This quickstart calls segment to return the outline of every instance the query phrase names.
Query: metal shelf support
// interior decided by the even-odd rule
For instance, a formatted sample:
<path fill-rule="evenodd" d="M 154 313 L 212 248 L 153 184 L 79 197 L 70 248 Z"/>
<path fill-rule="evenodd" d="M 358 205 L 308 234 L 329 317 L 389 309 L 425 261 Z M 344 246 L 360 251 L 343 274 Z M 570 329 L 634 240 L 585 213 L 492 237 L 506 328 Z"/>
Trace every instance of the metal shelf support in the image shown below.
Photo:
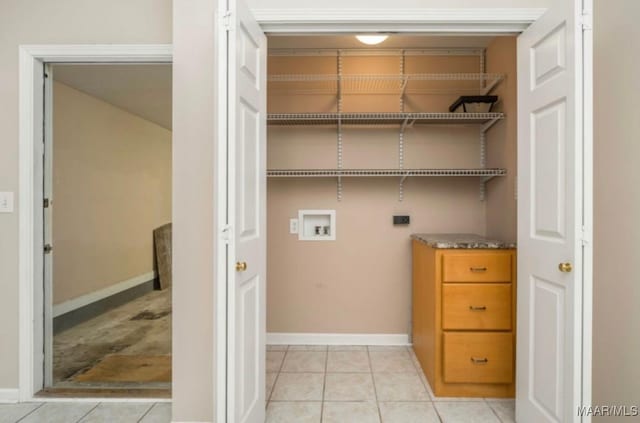
<path fill-rule="evenodd" d="M 487 144 L 486 135 L 487 131 L 499 120 L 494 118 L 488 121 L 481 126 L 480 131 L 480 166 L 482 169 L 486 168 L 486 161 L 487 151 L 486 142 Z M 486 177 L 481 179 L 480 184 L 480 201 L 485 201 L 486 195 L 486 183 L 493 177 Z"/>
<path fill-rule="evenodd" d="M 342 110 L 342 55 L 340 51 L 338 51 L 337 60 L 337 74 L 338 78 L 337 95 L 337 110 L 338 114 L 337 131 L 337 166 L 338 170 L 342 170 L 343 164 L 342 120 L 341 118 Z M 342 201 L 342 192 L 343 188 L 341 175 L 338 175 L 337 182 L 337 201 Z"/>
<path fill-rule="evenodd" d="M 487 86 L 482 89 L 481 94 L 484 95 L 488 95 L 505 79 L 504 75 L 501 75 L 491 81 Z"/>
<path fill-rule="evenodd" d="M 400 129 L 399 134 L 398 154 L 399 160 L 399 169 L 404 169 L 404 134 L 409 122 L 409 118 L 406 118 L 403 122 Z M 409 174 L 405 174 L 401 179 L 399 185 L 399 201 L 401 202 L 403 201 L 404 191 L 403 187 L 404 181 Z"/>

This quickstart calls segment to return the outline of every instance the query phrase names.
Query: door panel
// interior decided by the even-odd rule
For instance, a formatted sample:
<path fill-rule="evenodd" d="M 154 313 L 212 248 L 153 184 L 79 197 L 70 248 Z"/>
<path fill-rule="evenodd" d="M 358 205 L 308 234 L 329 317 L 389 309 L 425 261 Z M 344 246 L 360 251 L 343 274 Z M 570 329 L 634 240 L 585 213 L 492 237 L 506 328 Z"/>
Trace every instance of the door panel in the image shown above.
<path fill-rule="evenodd" d="M 562 22 L 559 26 L 540 39 L 536 44 L 531 47 L 531 65 L 533 69 L 531 73 L 531 89 L 534 90 L 540 86 L 566 70 L 566 60 L 567 56 L 566 45 L 566 22 Z"/>
<path fill-rule="evenodd" d="M 533 389 L 531 399 L 536 406 L 552 416 L 562 416 L 563 376 L 562 372 L 565 353 L 565 347 L 563 338 L 564 316 L 563 307 L 565 300 L 565 290 L 563 286 L 552 282 L 533 277 L 532 284 L 533 290 L 531 298 L 533 305 L 529 320 L 533 323 L 531 331 L 533 352 L 531 367 L 532 371 L 530 385 Z"/>
<path fill-rule="evenodd" d="M 239 0 L 229 1 L 230 25 L 228 33 L 228 97 L 228 172 L 229 224 L 232 235 L 229 240 L 228 273 L 228 305 L 227 404 L 227 422 L 262 423 L 265 419 L 266 280 L 266 61 L 266 38 L 245 4 Z"/>
<path fill-rule="evenodd" d="M 565 199 L 566 195 L 566 141 L 565 137 L 567 129 L 565 125 L 566 113 L 566 103 L 564 98 L 559 101 L 545 106 L 531 113 L 530 139 L 532 154 L 532 178 L 531 178 L 534 209 L 532 215 L 532 236 L 537 239 L 560 242 L 564 240 L 566 223 Z"/>
<path fill-rule="evenodd" d="M 582 0 L 563 0 L 556 3 L 518 38 L 518 201 L 518 281 L 518 313 L 516 419 L 520 422 L 563 422 L 578 421 L 577 408 L 581 403 L 582 369 L 582 237 L 583 211 L 582 207 L 583 171 L 583 38 L 581 22 Z M 570 264 L 572 269 L 560 267 L 562 263 Z"/>
<path fill-rule="evenodd" d="M 239 104 L 240 119 L 239 126 L 240 135 L 237 139 L 238 167 L 238 190 L 237 194 L 239 198 L 238 211 L 238 235 L 244 242 L 260 236 L 259 207 L 260 196 L 259 183 L 259 155 L 260 113 L 244 101 Z"/>

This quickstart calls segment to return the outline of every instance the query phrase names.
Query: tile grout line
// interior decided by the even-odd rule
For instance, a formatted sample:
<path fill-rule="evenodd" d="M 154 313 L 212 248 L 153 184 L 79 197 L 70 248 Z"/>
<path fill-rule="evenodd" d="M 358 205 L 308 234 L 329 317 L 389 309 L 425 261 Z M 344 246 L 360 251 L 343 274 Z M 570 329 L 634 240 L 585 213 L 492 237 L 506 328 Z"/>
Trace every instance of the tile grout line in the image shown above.
<path fill-rule="evenodd" d="M 414 367 L 418 374 L 421 383 L 425 389 L 429 398 L 429 400 L 432 404 L 435 403 L 432 393 L 431 387 L 426 385 L 428 382 L 425 375 L 414 354 L 413 351 L 409 351 L 409 347 L 407 347 L 410 357 L 412 363 Z M 435 404 L 434 407 L 435 409 Z"/>
<path fill-rule="evenodd" d="M 99 402 L 86 413 L 79 418 L 76 423 L 80 423 L 83 419 L 93 412 L 101 403 Z"/>
<path fill-rule="evenodd" d="M 426 376 L 423 371 L 413 351 L 408 349 L 412 347 L 407 347 L 407 349 L 410 355 L 411 361 L 418 374 L 420 381 L 427 392 L 428 397 L 430 402 L 437 417 L 440 422 L 443 423 L 444 421 L 441 416 L 436 406 L 436 404 L 432 395 L 430 387 L 425 386 L 427 382 Z M 424 374 L 424 379 L 420 376 Z"/>
<path fill-rule="evenodd" d="M 324 376 L 323 381 L 323 389 L 321 401 L 320 419 L 320 423 L 322 423 L 323 419 L 324 408 L 325 400 L 326 384 L 328 365 L 329 349 L 328 345 L 326 349 Z"/>
<path fill-rule="evenodd" d="M 39 405 L 29 412 L 23 416 L 19 419 L 18 419 L 16 423 L 17 423 L 23 420 L 46 404 L 44 403 L 40 403 Z"/>
<path fill-rule="evenodd" d="M 498 421 L 498 422 L 503 423 L 503 419 L 497 414 L 496 410 L 492 407 L 490 402 L 485 398 L 484 399 L 485 404 L 489 407 L 492 412 L 496 417 Z"/>
<path fill-rule="evenodd" d="M 150 412 L 157 404 L 158 403 L 152 403 L 151 405 L 142 416 L 138 419 L 137 423 L 141 423 L 142 421 Z"/>
<path fill-rule="evenodd" d="M 379 421 L 382 423 L 382 417 L 380 407 L 380 402 L 378 397 L 376 384 L 373 369 L 370 353 L 370 349 L 367 345 L 366 349 L 370 371 L 370 375 L 372 380 L 374 391 L 375 398 L 376 402 L 376 406 L 378 413 Z"/>
<path fill-rule="evenodd" d="M 442 423 L 444 423 L 444 421 L 437 408 L 435 403 L 432 402 L 433 408 L 439 421 Z"/>
<path fill-rule="evenodd" d="M 287 355 L 289 350 L 289 345 L 287 345 L 285 350 L 284 353 L 282 361 L 276 373 L 276 377 L 274 380 L 273 386 L 272 386 L 267 403 L 271 402 L 271 399 L 275 390 L 276 384 L 278 380 Z"/>

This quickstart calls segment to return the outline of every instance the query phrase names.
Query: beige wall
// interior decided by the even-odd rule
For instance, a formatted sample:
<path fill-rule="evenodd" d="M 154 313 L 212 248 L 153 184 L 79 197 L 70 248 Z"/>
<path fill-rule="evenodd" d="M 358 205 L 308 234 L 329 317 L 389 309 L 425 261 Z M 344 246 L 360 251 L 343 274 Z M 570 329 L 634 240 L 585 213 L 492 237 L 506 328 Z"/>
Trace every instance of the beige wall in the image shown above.
<path fill-rule="evenodd" d="M 205 0 L 176 1 L 174 6 L 173 127 L 173 273 L 174 286 L 180 285 L 181 289 L 173 288 L 173 325 L 172 329 L 173 367 L 172 372 L 173 422 L 213 422 L 215 394 L 214 383 L 216 374 L 214 367 L 217 352 L 214 348 L 214 283 L 215 267 L 214 258 L 217 251 L 214 234 L 215 230 L 216 179 L 214 170 L 217 157 L 215 152 L 216 80 L 215 76 L 216 62 L 214 51 L 216 38 L 213 15 L 219 1 Z"/>
<path fill-rule="evenodd" d="M 416 232 L 470 232 L 484 234 L 486 225 L 485 204 L 479 200 L 479 178 L 414 178 L 405 180 L 404 202 L 398 202 L 399 178 L 344 178 L 343 201 L 336 201 L 336 179 L 268 179 L 268 289 L 267 328 L 269 332 L 337 333 L 385 333 L 406 334 L 410 331 L 411 271 L 410 234 Z M 441 125 L 416 127 L 408 130 L 405 137 L 405 168 L 479 167 L 479 128 Z M 268 167 L 272 169 L 285 168 L 336 168 L 336 128 L 270 127 L 268 132 Z M 360 128 L 344 128 L 344 168 L 394 168 L 398 166 L 398 128 Z M 289 219 L 297 217 L 298 209 L 336 209 L 337 240 L 333 242 L 298 241 L 297 235 L 289 235 Z M 425 58 L 407 57 L 406 72 L 478 72 L 478 58 L 429 56 Z M 335 58 L 294 59 L 277 57 L 270 60 L 269 72 L 331 72 L 336 69 Z M 315 102 L 308 96 L 297 98 L 270 95 L 269 111 L 332 111 L 336 100 L 322 95 Z M 344 111 L 399 111 L 399 96 L 355 95 L 344 97 Z M 398 73 L 398 58 L 375 58 L 347 57 L 344 64 L 345 73 Z M 459 93 L 433 96 L 407 95 L 406 111 L 445 111 Z M 391 225 L 393 214 L 410 214 L 412 223 L 407 227 Z M 314 63 L 309 66 L 300 66 L 301 61 Z"/>
<path fill-rule="evenodd" d="M 69 43 L 73 44 L 90 43 L 171 43 L 172 38 L 171 21 L 171 0 L 119 0 L 107 2 L 92 0 L 64 0 L 53 2 L 30 0 L 6 0 L 2 2 L 0 16 L 0 73 L 3 82 L 0 86 L 0 127 L 4 131 L 0 141 L 0 190 L 17 192 L 16 203 L 20 194 L 18 190 L 18 45 L 23 44 Z M 0 388 L 17 388 L 18 384 L 18 212 L 0 215 L 0 284 L 2 291 L 0 299 Z"/>
<path fill-rule="evenodd" d="M 53 243 L 55 250 L 53 265 L 53 301 L 54 305 L 153 271 L 153 229 L 171 221 L 171 132 L 155 124 L 63 84 L 54 82 L 53 125 Z"/>
<path fill-rule="evenodd" d="M 484 213 L 478 198 L 477 184 L 461 178 L 452 181 L 436 178 L 409 178 L 405 188 L 405 200 L 401 203 L 397 202 L 398 182 L 395 178 L 365 179 L 349 179 L 344 182 L 343 200 L 337 203 L 335 179 L 270 180 L 268 186 L 268 282 L 267 328 L 269 332 L 334 333 L 374 333 L 405 334 L 409 332 L 411 301 L 410 292 L 411 270 L 410 237 L 411 232 L 469 232 L 482 233 L 484 229 Z M 336 209 L 337 240 L 333 242 L 304 242 L 289 234 L 289 218 L 297 217 L 297 209 Z M 410 214 L 412 221 L 410 227 L 394 227 L 391 220 L 394 213 Z"/>
<path fill-rule="evenodd" d="M 637 114 L 640 109 L 640 78 L 640 50 L 632 44 L 640 38 L 640 3 L 635 0 L 596 0 L 594 15 L 594 97 L 595 101 L 594 120 L 594 240 L 593 405 L 638 405 L 638 394 L 640 390 L 640 366 L 638 362 L 640 355 L 640 279 L 638 275 L 638 264 L 640 260 L 640 169 L 638 162 L 640 155 L 640 121 Z M 617 421 L 620 419 L 600 417 L 593 421 Z"/>
<path fill-rule="evenodd" d="M 517 232 L 517 202 L 515 197 L 517 174 L 517 76 L 516 37 L 496 37 L 486 49 L 486 68 L 488 73 L 501 73 L 506 74 L 506 78 L 493 93 L 499 96 L 500 101 L 494 110 L 504 112 L 507 118 L 499 122 L 487 132 L 487 167 L 507 168 L 507 176 L 499 178 L 494 178 L 487 186 L 487 200 L 486 204 L 487 224 L 487 236 L 512 242 L 516 242 Z"/>

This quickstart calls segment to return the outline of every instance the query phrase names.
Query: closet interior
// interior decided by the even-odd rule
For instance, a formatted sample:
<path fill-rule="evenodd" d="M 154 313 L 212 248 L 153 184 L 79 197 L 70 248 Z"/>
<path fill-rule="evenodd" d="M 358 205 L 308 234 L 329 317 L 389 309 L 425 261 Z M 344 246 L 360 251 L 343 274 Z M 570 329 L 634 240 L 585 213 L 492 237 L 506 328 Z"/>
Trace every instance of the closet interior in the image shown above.
<path fill-rule="evenodd" d="M 516 37 L 393 35 L 374 47 L 360 43 L 353 35 L 323 36 L 270 36 L 268 62 L 267 215 L 268 250 L 267 333 L 272 334 L 363 334 L 389 342 L 411 343 L 415 335 L 415 255 L 412 259 L 412 240 L 419 234 L 455 234 L 460 238 L 472 233 L 482 240 L 499 240 L 499 249 L 516 250 Z M 480 324 L 480 329 L 514 334 L 506 343 L 515 346 L 515 327 L 494 328 Z M 486 284 L 506 282 L 483 279 Z M 427 312 L 442 314 L 442 309 Z M 512 312 L 510 305 L 501 308 Z"/>

